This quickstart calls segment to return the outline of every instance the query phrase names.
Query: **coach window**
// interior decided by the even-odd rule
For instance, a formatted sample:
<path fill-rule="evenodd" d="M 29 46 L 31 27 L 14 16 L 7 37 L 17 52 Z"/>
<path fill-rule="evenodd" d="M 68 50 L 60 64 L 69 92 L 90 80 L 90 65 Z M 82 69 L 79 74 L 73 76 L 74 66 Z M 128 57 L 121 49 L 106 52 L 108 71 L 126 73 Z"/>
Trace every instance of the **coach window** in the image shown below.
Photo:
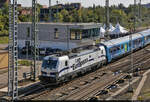
<path fill-rule="evenodd" d="M 120 46 L 117 46 L 117 50 L 119 51 L 120 50 Z"/>
<path fill-rule="evenodd" d="M 121 49 L 124 49 L 124 47 L 125 46 L 121 45 Z"/>
<path fill-rule="evenodd" d="M 129 42 L 129 47 L 131 47 L 131 42 Z"/>
<path fill-rule="evenodd" d="M 112 47 L 110 50 L 110 53 L 112 53 Z"/>
<path fill-rule="evenodd" d="M 58 29 L 56 27 L 54 30 L 54 38 L 57 39 L 58 39 Z"/>
<path fill-rule="evenodd" d="M 148 39 L 150 39 L 150 35 L 149 34 Z"/>
<path fill-rule="evenodd" d="M 141 41 L 143 40 L 139 39 L 139 43 L 143 42 Z"/>
<path fill-rule="evenodd" d="M 147 41 L 147 35 L 145 38 L 145 41 Z"/>
<path fill-rule="evenodd" d="M 116 48 L 114 48 L 113 52 L 116 53 Z"/>

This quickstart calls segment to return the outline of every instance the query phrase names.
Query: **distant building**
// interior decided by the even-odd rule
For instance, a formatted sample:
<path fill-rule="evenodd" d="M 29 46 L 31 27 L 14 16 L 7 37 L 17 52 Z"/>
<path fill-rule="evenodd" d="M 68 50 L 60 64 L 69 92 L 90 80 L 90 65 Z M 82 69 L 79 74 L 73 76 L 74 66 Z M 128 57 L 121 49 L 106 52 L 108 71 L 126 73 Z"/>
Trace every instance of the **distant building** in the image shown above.
<path fill-rule="evenodd" d="M 58 9 L 58 12 L 62 12 L 60 11 L 64 9 L 69 11 L 74 9 L 78 10 L 81 9 L 81 4 L 79 3 L 72 3 L 70 4 L 63 4 L 65 5 L 61 4 L 55 5 L 51 7 L 51 8 L 52 17 L 55 12 L 56 14 Z M 40 11 L 40 19 L 42 22 L 45 16 L 46 14 L 46 17 L 49 13 L 49 8 L 41 8 Z"/>
<path fill-rule="evenodd" d="M 48 6 L 46 5 L 42 5 L 42 8 L 48 8 Z"/>
<path fill-rule="evenodd" d="M 21 15 L 31 15 L 32 13 L 32 8 L 21 8 L 20 12 L 18 13 Z"/>
<path fill-rule="evenodd" d="M 150 8 L 150 3 L 146 4 L 141 5 L 147 8 Z"/>
<path fill-rule="evenodd" d="M 21 4 L 17 4 L 17 7 L 20 8 L 23 6 Z"/>
<path fill-rule="evenodd" d="M 65 50 L 78 47 L 87 45 L 91 45 L 96 42 L 99 41 L 100 35 L 100 30 L 101 24 L 97 23 L 39 23 L 38 26 L 38 30 L 39 46 L 40 48 L 44 48 L 48 47 L 52 48 L 56 48 L 60 49 Z M 27 22 L 23 22 L 25 23 L 19 23 L 19 28 L 18 39 L 19 43 L 18 43 L 20 48 L 21 48 L 27 45 L 31 45 L 31 23 Z"/>

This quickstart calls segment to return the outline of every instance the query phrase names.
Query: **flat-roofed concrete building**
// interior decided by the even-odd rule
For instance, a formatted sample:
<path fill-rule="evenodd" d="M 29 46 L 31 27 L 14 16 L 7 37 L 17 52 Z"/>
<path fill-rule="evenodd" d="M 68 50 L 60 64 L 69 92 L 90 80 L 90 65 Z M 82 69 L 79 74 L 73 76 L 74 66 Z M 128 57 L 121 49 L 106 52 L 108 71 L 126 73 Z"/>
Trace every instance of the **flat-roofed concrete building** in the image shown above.
<path fill-rule="evenodd" d="M 100 36 L 100 30 L 101 24 L 97 23 L 38 23 L 38 35 L 39 41 L 38 39 L 39 47 L 42 48 L 48 48 L 46 47 L 56 48 L 64 50 L 66 50 L 78 47 L 87 45 L 91 45 L 92 44 L 96 42 L 94 41 L 99 41 Z M 18 35 L 19 47 L 21 48 L 28 45 L 28 46 L 31 45 L 31 22 L 25 22 L 23 23 L 19 23 L 18 27 L 19 27 Z"/>

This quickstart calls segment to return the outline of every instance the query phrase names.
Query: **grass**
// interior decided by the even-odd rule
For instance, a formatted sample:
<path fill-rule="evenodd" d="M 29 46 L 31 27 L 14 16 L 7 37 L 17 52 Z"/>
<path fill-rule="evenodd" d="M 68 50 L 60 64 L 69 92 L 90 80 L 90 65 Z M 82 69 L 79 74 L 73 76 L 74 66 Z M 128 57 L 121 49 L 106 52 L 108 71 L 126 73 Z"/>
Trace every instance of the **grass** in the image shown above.
<path fill-rule="evenodd" d="M 5 37 L 0 37 L 0 44 L 8 44 L 8 40 L 9 42 L 8 36 L 3 36 Z"/>
<path fill-rule="evenodd" d="M 22 66 L 30 66 L 31 64 L 31 62 L 26 60 L 20 60 L 22 61 L 18 61 L 18 65 L 19 64 Z"/>

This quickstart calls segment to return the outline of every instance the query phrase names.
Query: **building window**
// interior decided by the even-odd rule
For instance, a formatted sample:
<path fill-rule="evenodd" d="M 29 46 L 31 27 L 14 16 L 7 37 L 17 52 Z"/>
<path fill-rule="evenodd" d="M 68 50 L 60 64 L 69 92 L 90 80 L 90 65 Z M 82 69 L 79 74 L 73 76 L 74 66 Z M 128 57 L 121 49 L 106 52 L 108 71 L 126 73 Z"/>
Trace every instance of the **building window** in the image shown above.
<path fill-rule="evenodd" d="M 57 39 L 58 39 L 58 29 L 56 27 L 54 30 L 54 38 Z"/>
<path fill-rule="evenodd" d="M 104 54 L 103 50 L 101 50 L 101 54 Z"/>
<path fill-rule="evenodd" d="M 75 32 L 71 32 L 71 40 L 75 40 Z"/>
<path fill-rule="evenodd" d="M 27 27 L 27 37 L 30 37 L 30 27 Z"/>
<path fill-rule="evenodd" d="M 73 40 L 81 40 L 82 38 L 82 34 L 81 30 L 77 30 L 76 28 L 76 30 L 72 29 L 70 32 L 70 39 Z"/>

